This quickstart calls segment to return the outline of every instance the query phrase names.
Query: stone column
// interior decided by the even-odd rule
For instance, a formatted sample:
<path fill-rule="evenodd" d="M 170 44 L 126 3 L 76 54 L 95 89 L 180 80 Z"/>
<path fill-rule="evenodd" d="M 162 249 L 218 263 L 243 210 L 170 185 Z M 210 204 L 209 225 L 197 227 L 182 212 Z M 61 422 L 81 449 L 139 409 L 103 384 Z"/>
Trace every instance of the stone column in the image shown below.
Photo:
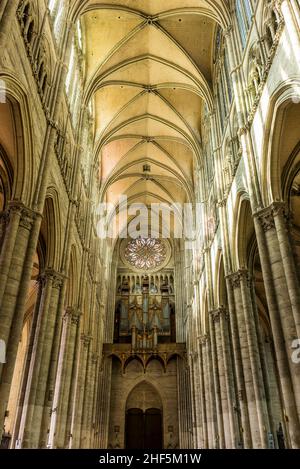
<path fill-rule="evenodd" d="M 30 209 L 25 208 L 23 204 L 15 203 L 11 203 L 9 211 L 9 223 L 5 235 L 4 243 L 0 260 L 0 296 L 2 292 L 0 300 L 0 322 L 1 326 L 0 333 L 0 339 L 4 340 L 7 345 L 5 365 L 0 364 L 0 376 L 1 380 L 0 389 L 0 422 L 3 422 L 10 391 L 20 337 L 23 325 L 23 315 L 16 311 L 16 306 L 20 289 L 25 288 L 22 279 L 24 258 L 25 258 L 28 246 L 30 234 L 34 221 L 35 214 Z M 7 252 L 7 259 L 4 253 Z M 2 433 L 2 425 L 0 433 Z"/>
<path fill-rule="evenodd" d="M 30 233 L 36 214 L 21 203 L 17 202 L 11 202 L 9 208 L 7 223 L 7 227 L 5 231 L 4 240 L 0 258 L 0 307 L 1 338 L 8 343 L 15 311 L 15 307 L 17 302 L 18 293 L 22 277 L 23 263 L 26 255 Z"/>
<path fill-rule="evenodd" d="M 211 345 L 212 364 L 213 386 L 214 391 L 213 394 L 213 398 L 215 402 L 216 409 L 217 427 L 217 432 L 215 446 L 217 448 L 224 449 L 225 445 L 224 429 L 223 418 L 223 413 L 221 397 L 220 382 L 219 375 L 218 358 L 219 360 L 217 348 L 218 347 L 216 333 L 216 326 L 215 322 L 217 319 L 217 313 L 213 310 L 209 312 L 209 322 Z"/>
<path fill-rule="evenodd" d="M 73 412 L 73 419 L 72 423 L 71 432 L 72 436 L 70 442 L 70 448 L 75 449 L 80 448 L 80 441 L 82 426 L 83 412 L 84 396 L 86 384 L 87 369 L 89 348 L 91 340 L 89 336 L 83 334 L 81 337 L 81 351 L 79 361 L 78 360 L 77 379 L 76 393 L 73 405 L 74 405 Z"/>
<path fill-rule="evenodd" d="M 91 388 L 91 402 L 88 411 L 87 420 L 90 425 L 90 429 L 87 441 L 87 447 L 92 449 L 94 446 L 94 442 L 95 420 L 95 415 L 96 397 L 98 376 L 99 362 L 99 357 L 97 353 L 92 353 L 92 376 L 91 383 L 92 381 Z"/>
<path fill-rule="evenodd" d="M 44 405 L 49 396 L 46 396 L 47 381 L 50 363 L 52 347 L 53 343 L 59 293 L 62 283 L 62 275 L 52 270 L 47 270 L 45 276 L 45 285 L 46 291 L 49 296 L 47 303 L 41 312 L 42 317 L 41 326 L 37 332 L 36 343 L 36 353 L 32 360 L 31 369 L 32 367 L 32 375 L 28 381 L 28 404 L 24 429 L 24 434 L 22 440 L 22 447 L 27 448 L 38 448 L 42 421 Z"/>
<path fill-rule="evenodd" d="M 236 400 L 237 398 L 235 391 L 235 382 L 233 368 L 233 363 L 232 352 L 229 340 L 229 315 L 227 311 L 224 307 L 218 309 L 220 316 L 220 339 L 222 344 L 222 348 L 224 371 L 224 375 L 226 386 L 229 425 L 231 438 L 228 437 L 228 444 L 227 448 L 237 448 L 241 440 L 240 431 L 238 427 L 238 422 L 235 413 Z"/>
<path fill-rule="evenodd" d="M 62 449 L 65 448 L 66 440 L 66 428 L 68 408 L 70 396 L 72 372 L 74 367 L 75 344 L 79 326 L 80 318 L 80 312 L 75 308 L 69 308 L 68 311 L 69 315 L 67 336 L 66 343 L 63 366 L 61 387 L 57 412 L 57 419 L 54 437 L 53 447 Z"/>
<path fill-rule="evenodd" d="M 74 317 L 74 324 L 77 326 L 75 330 L 75 341 L 74 352 L 71 357 L 72 361 L 72 367 L 70 379 L 70 387 L 68 396 L 67 409 L 67 414 L 65 422 L 65 428 L 64 432 L 61 432 L 60 438 L 62 439 L 65 434 L 64 448 L 69 448 L 72 443 L 72 427 L 73 423 L 74 409 L 76 398 L 77 387 L 78 373 L 78 364 L 80 359 L 81 349 L 81 333 L 80 329 L 81 318 L 77 325 L 76 324 L 76 320 Z M 81 315 L 78 309 L 78 321 Z"/>
<path fill-rule="evenodd" d="M 210 340 L 207 334 L 201 337 L 204 368 L 204 375 L 206 403 L 207 409 L 206 413 L 207 417 L 208 437 L 208 444 L 210 449 L 216 448 L 218 440 L 217 437 L 218 433 L 217 430 L 216 411 L 214 390 L 213 386 L 212 369 L 212 364 L 211 351 Z"/>
<path fill-rule="evenodd" d="M 221 323 L 225 319 L 221 316 L 225 315 L 223 308 L 218 308 L 212 312 L 212 319 L 214 323 L 215 334 L 216 342 L 216 347 L 217 361 L 219 381 L 220 393 L 220 397 L 222 412 L 222 422 L 224 431 L 223 439 L 224 441 L 221 447 L 221 438 L 220 441 L 220 447 L 226 448 L 230 448 L 234 447 L 232 439 L 232 427 L 230 419 L 230 414 L 228 398 L 227 387 L 226 385 L 224 355 L 224 340 L 222 340 Z"/>
<path fill-rule="evenodd" d="M 95 382 L 94 390 L 93 403 L 93 429 L 91 443 L 91 448 L 95 449 L 99 447 L 97 445 L 98 429 L 98 425 L 99 405 L 98 398 L 99 384 L 100 368 L 101 366 L 100 357 L 98 354 L 97 359 L 96 369 Z"/>
<path fill-rule="evenodd" d="M 300 286 L 295 264 L 294 260 L 294 256 L 288 232 L 288 221 L 285 206 L 281 203 L 273 203 L 272 209 L 278 242 L 284 271 L 286 279 L 291 306 L 296 329 L 297 337 L 300 337 Z"/>
<path fill-rule="evenodd" d="M 281 263 L 280 254 L 276 239 L 275 226 L 270 210 L 265 209 L 254 215 L 254 221 L 263 276 L 274 344 L 274 348 L 279 375 L 285 414 L 292 447 L 297 448 L 300 446 L 299 424 L 299 418 L 297 414 L 296 398 L 293 380 L 298 365 L 293 364 L 290 356 L 291 352 L 290 346 L 291 342 L 295 336 L 295 329 L 290 327 L 293 322 L 293 318 L 286 299 L 285 279 L 283 277 L 283 271 Z"/>
<path fill-rule="evenodd" d="M 100 404 L 99 414 L 98 421 L 98 443 L 97 447 L 101 448 L 106 449 L 108 445 L 108 428 L 110 408 L 111 381 L 112 359 L 102 357 L 102 364 L 101 371 L 99 379 L 100 379 L 98 400 Z"/>
<path fill-rule="evenodd" d="M 57 404 L 58 395 L 60 391 L 61 377 L 61 368 L 59 371 L 58 366 L 59 359 L 61 348 L 62 350 L 62 354 L 64 354 L 66 336 L 62 337 L 63 327 L 63 323 L 68 321 L 66 317 L 64 321 L 64 317 L 61 310 L 61 304 L 63 304 L 65 293 L 65 278 L 62 277 L 59 287 L 60 288 L 57 306 L 53 340 L 52 345 L 48 373 L 48 378 L 46 382 L 46 398 L 43 413 L 39 445 L 41 448 L 46 447 L 49 436 L 51 419 L 56 420 Z M 65 331 L 67 328 L 67 324 L 65 324 Z"/>
<path fill-rule="evenodd" d="M 41 287 L 40 302 L 38 306 L 37 323 L 35 329 L 31 332 L 35 335 L 31 338 L 33 342 L 32 347 L 32 351 L 27 368 L 28 374 L 25 378 L 24 389 L 24 397 L 22 414 L 18 438 L 22 442 L 24 435 L 26 422 L 31 422 L 35 398 L 35 392 L 38 385 L 38 380 L 40 365 L 42 358 L 43 347 L 42 346 L 44 338 L 51 298 L 53 278 L 52 272 L 49 269 L 40 276 Z M 28 434 L 28 439 L 31 437 Z"/>
<path fill-rule="evenodd" d="M 207 421 L 208 423 L 207 414 L 206 396 L 204 371 L 203 354 L 202 345 L 204 345 L 200 337 L 198 340 L 199 362 L 199 379 L 200 389 L 199 387 L 200 394 L 199 396 L 201 408 L 202 428 L 202 443 L 200 446 L 201 448 L 206 449 L 208 448 L 208 428 Z"/>
<path fill-rule="evenodd" d="M 249 413 L 248 410 L 246 393 L 241 350 L 239 338 L 239 332 L 236 309 L 241 308 L 241 304 L 236 307 L 234 291 L 237 286 L 233 275 L 226 276 L 226 283 L 230 314 L 230 330 L 233 347 L 234 363 L 236 373 L 238 401 L 235 407 L 236 412 L 240 413 L 242 428 L 240 428 L 243 439 L 243 445 L 245 449 L 252 448 L 252 439 L 250 427 Z"/>
<path fill-rule="evenodd" d="M 185 414 L 184 397 L 184 393 L 183 374 L 181 368 L 181 362 L 177 358 L 177 384 L 178 406 L 178 410 L 179 432 L 179 441 L 180 447 L 188 448 L 188 442 L 187 433 L 188 431 L 186 423 Z"/>
<path fill-rule="evenodd" d="M 43 291 L 44 280 L 44 276 L 39 276 L 37 280 L 38 284 L 38 292 L 33 314 L 31 326 L 30 335 L 28 343 L 28 348 L 23 373 L 18 401 L 18 406 L 16 418 L 13 435 L 11 448 L 15 448 L 15 443 L 19 436 L 22 414 L 26 397 L 27 381 L 30 374 L 30 366 L 32 358 L 34 354 L 34 347 L 37 328 L 40 320 L 39 314 Z"/>
<path fill-rule="evenodd" d="M 266 403 L 266 398 L 260 357 L 259 354 L 259 347 L 256 328 L 255 326 L 256 322 L 254 317 L 255 311 L 252 304 L 251 285 L 251 280 L 247 271 L 240 271 L 240 275 L 241 293 L 243 302 L 247 339 L 249 350 L 249 356 L 252 372 L 253 382 L 260 433 L 262 447 L 268 448 L 268 439 L 267 435 L 270 430 L 270 425 L 268 417 L 268 413 Z"/>
<path fill-rule="evenodd" d="M 288 254 L 284 255 L 284 261 L 282 257 L 281 251 L 285 242 L 280 220 L 278 220 L 278 204 L 272 204 L 269 208 L 258 211 L 255 215 L 263 231 L 263 236 L 260 232 L 259 235 L 264 237 L 267 250 L 270 267 L 271 280 L 274 286 L 274 291 L 282 330 L 283 334 L 285 347 L 293 385 L 294 395 L 299 417 L 300 413 L 300 367 L 292 361 L 291 356 L 293 341 L 298 338 L 294 315 L 294 313 L 297 317 L 297 312 L 293 313 L 293 309 L 289 291 L 294 290 L 296 281 L 291 279 L 292 275 L 286 275 L 287 264 L 293 261 L 287 259 Z M 279 235 L 276 228 L 279 225 L 281 233 Z M 260 249 L 260 255 L 264 255 Z M 282 240 L 280 244 L 278 237 Z"/>
<path fill-rule="evenodd" d="M 192 367 L 192 373 L 191 378 L 193 389 L 194 414 L 193 421 L 193 427 L 195 431 L 194 448 L 203 448 L 203 429 L 202 424 L 203 422 L 201 410 L 201 394 L 200 373 L 201 373 L 199 365 L 199 357 L 198 352 L 194 352 L 191 357 Z"/>
<path fill-rule="evenodd" d="M 257 367 L 255 355 L 256 351 L 253 346 L 253 332 L 250 330 L 254 321 L 253 314 L 251 316 L 251 302 L 247 293 L 247 271 L 241 270 L 232 275 L 237 316 L 237 321 L 242 360 L 242 364 L 245 382 L 245 388 L 247 399 L 253 447 L 256 448 L 264 447 L 265 443 L 264 434 L 267 431 L 264 428 L 264 420 L 261 405 L 261 396 L 258 382 L 257 381 Z"/>
<path fill-rule="evenodd" d="M 24 207 L 22 204 L 16 203 L 11 202 L 8 209 L 6 213 L 2 215 L 1 220 L 1 227 L 2 243 L 0 251 L 0 305 L 1 305 L 7 282 L 8 278 L 9 271 L 14 250 L 18 231 L 20 222 L 22 215 Z M 22 255 L 25 256 L 25 251 Z M 1 334 L 2 337 L 2 331 Z"/>
<path fill-rule="evenodd" d="M 59 398 L 61 391 L 63 378 L 62 374 L 63 370 L 63 365 L 65 360 L 65 356 L 70 329 L 69 324 L 71 317 L 72 313 L 70 308 L 66 308 L 62 321 L 63 324 L 60 343 L 60 347 L 57 366 L 57 371 L 55 379 L 55 386 L 52 407 L 47 415 L 44 408 L 43 421 L 41 435 L 41 440 L 45 434 L 45 442 L 41 441 L 40 447 L 46 446 L 49 448 L 53 448 L 53 443 L 57 422 L 58 416 Z M 44 432 L 47 427 L 47 421 L 50 416 L 49 429 L 47 433 Z"/>
<path fill-rule="evenodd" d="M 80 443 L 80 448 L 89 448 L 90 446 L 91 437 L 93 420 L 92 418 L 93 404 L 93 395 L 97 361 L 97 356 L 90 351 L 88 358 L 87 370 L 87 374 L 86 378 L 84 398 L 83 411 L 82 423 Z"/>

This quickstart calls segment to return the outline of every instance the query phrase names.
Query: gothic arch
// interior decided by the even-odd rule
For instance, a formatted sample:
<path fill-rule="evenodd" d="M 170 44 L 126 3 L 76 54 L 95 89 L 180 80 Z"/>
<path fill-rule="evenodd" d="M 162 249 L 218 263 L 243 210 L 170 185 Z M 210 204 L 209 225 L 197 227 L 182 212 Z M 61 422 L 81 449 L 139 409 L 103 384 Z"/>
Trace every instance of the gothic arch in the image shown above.
<path fill-rule="evenodd" d="M 139 388 L 148 388 L 151 393 L 151 391 L 155 394 L 156 400 L 156 402 L 160 409 L 161 410 L 163 410 L 163 400 L 159 391 L 158 390 L 157 386 L 153 383 L 153 380 L 143 379 L 142 379 L 130 389 L 127 395 L 126 400 L 126 409 L 130 408 L 129 405 L 131 405 L 130 400 L 130 399 L 134 393 L 137 393 L 138 398 Z M 151 405 L 152 408 L 155 405 Z M 142 410 L 146 410 L 146 407 L 145 409 Z"/>
<path fill-rule="evenodd" d="M 198 332 L 202 335 L 205 335 L 209 333 L 209 321 L 208 312 L 209 314 L 208 308 L 207 289 L 205 286 L 203 289 L 202 302 L 202 304 L 200 308 L 200 331 Z"/>
<path fill-rule="evenodd" d="M 216 265 L 216 274 L 215 303 L 217 307 L 227 306 L 227 298 L 226 283 L 225 276 L 224 261 L 223 254 L 221 250 L 219 250 Z"/>
<path fill-rule="evenodd" d="M 295 79 L 287 81 L 276 90 L 271 97 L 266 121 L 265 137 L 263 142 L 261 159 L 262 175 L 261 179 L 262 189 L 262 196 L 265 207 L 269 205 L 273 202 L 283 200 L 283 190 L 281 181 L 283 169 L 290 155 L 297 145 L 300 139 L 300 134 L 295 134 L 295 117 L 299 122 L 300 114 L 299 94 L 300 84 L 300 80 Z M 290 148 L 283 151 L 281 145 L 290 141 Z"/>
<path fill-rule="evenodd" d="M 252 222 L 252 213 L 249 199 L 248 195 L 244 192 L 238 194 L 235 211 L 235 217 L 236 221 L 233 232 L 232 243 L 232 268 L 234 273 L 237 270 L 246 268 L 247 264 L 247 247 L 254 230 L 253 223 L 249 223 L 250 219 Z"/>
<path fill-rule="evenodd" d="M 61 250 L 63 238 L 62 224 L 60 222 L 61 217 L 60 212 L 60 205 L 57 192 L 54 188 L 49 188 L 44 207 L 44 216 L 41 227 L 41 232 L 45 243 L 46 251 L 46 266 L 54 269 L 58 271 L 60 270 L 61 256 Z"/>
<path fill-rule="evenodd" d="M 7 210 L 8 202 L 12 199 L 13 179 L 13 170 L 9 158 L 8 158 L 4 149 L 0 142 L 0 212 Z"/>
<path fill-rule="evenodd" d="M 79 278 L 78 265 L 78 259 L 76 247 L 73 243 L 71 248 L 70 261 L 69 265 L 68 278 L 66 292 L 66 297 L 65 302 L 66 306 L 74 306 L 77 304 L 78 294 L 78 282 Z"/>
<path fill-rule="evenodd" d="M 8 149 L 4 147 L 6 153 L 13 171 L 13 185 L 11 193 L 12 199 L 20 200 L 26 205 L 30 205 L 33 195 L 33 164 L 34 158 L 32 144 L 32 139 L 30 107 L 28 103 L 28 99 L 24 91 L 26 87 L 20 80 L 9 72 L 5 71 L 0 74 L 0 93 L 4 95 L 6 103 L 1 104 L 2 112 L 5 107 L 10 123 L 10 128 L 6 136 L 11 135 L 11 144 Z M 26 174 L 26 179 L 23 175 Z"/>

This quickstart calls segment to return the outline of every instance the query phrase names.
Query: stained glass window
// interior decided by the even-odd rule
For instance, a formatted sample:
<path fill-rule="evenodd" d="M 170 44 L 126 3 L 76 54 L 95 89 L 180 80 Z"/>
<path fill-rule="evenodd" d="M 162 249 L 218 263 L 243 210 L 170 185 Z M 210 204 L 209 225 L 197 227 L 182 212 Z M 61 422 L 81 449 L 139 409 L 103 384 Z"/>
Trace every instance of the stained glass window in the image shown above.
<path fill-rule="evenodd" d="M 124 255 L 126 261 L 134 267 L 138 269 L 147 271 L 158 268 L 165 262 L 167 254 L 167 250 L 165 245 L 160 239 L 146 238 L 139 238 L 129 242 L 125 250 Z"/>
<path fill-rule="evenodd" d="M 249 30 L 252 22 L 252 13 L 251 6 L 249 2 L 249 0 L 237 0 L 236 3 L 236 9 L 238 26 L 241 38 L 243 48 L 245 47 Z"/>

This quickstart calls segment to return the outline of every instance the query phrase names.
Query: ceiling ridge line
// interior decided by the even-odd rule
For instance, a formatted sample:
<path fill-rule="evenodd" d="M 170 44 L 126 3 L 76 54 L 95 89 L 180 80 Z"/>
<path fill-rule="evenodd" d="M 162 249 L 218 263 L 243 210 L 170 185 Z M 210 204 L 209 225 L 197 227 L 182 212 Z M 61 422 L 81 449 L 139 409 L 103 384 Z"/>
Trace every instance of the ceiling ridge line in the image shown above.
<path fill-rule="evenodd" d="M 201 153 L 200 155 L 201 147 L 198 141 L 193 141 L 187 134 L 187 133 L 170 122 L 158 116 L 147 113 L 142 115 L 136 116 L 131 118 L 119 125 L 114 129 L 111 130 L 108 135 L 104 137 L 103 142 L 99 142 L 99 146 L 101 147 L 107 144 L 110 139 L 113 135 L 113 134 L 117 132 L 128 125 L 145 119 L 151 119 L 155 121 L 159 122 L 171 128 L 183 136 L 186 141 L 190 142 L 190 146 L 194 149 L 196 155 L 200 160 Z"/>
<path fill-rule="evenodd" d="M 188 192 L 194 193 L 193 192 L 191 181 L 186 181 L 184 177 L 178 173 L 172 168 L 162 163 L 152 159 L 152 158 L 145 157 L 140 160 L 136 160 L 129 163 L 122 168 L 116 169 L 118 170 L 112 172 L 109 177 L 105 179 L 103 183 L 103 187 L 100 193 L 100 198 L 104 195 L 108 188 L 120 179 L 122 175 L 122 173 L 131 167 L 143 162 L 147 161 L 154 165 L 156 165 L 169 172 L 175 176 L 171 180 L 178 180 L 186 186 L 187 193 Z M 136 175 L 142 173 L 130 173 L 131 175 L 135 174 Z M 128 175 L 123 174 L 124 177 L 128 177 Z"/>
<path fill-rule="evenodd" d="M 110 75 L 117 72 L 123 68 L 125 68 L 129 65 L 136 64 L 142 61 L 147 60 L 151 60 L 154 62 L 162 64 L 175 70 L 193 82 L 198 87 L 200 92 L 202 91 L 202 84 L 197 78 L 175 63 L 161 57 L 157 56 L 148 53 L 133 57 L 125 60 L 115 65 L 108 70 L 101 76 L 96 77 L 94 83 L 91 82 L 87 87 L 85 99 L 91 99 L 91 95 L 97 91 L 97 87 L 99 83 Z M 204 94 L 203 99 L 209 101 Z"/>
<path fill-rule="evenodd" d="M 183 175 L 184 179 L 188 180 L 190 179 L 186 172 L 185 171 L 180 165 L 176 159 L 176 158 L 171 155 L 167 150 L 162 147 L 156 141 L 150 142 L 145 141 L 147 140 L 142 140 L 137 143 L 124 154 L 120 159 L 117 164 L 118 165 L 123 159 L 127 158 L 130 154 L 137 150 L 139 146 L 142 146 L 148 143 L 150 143 L 166 156 L 166 158 L 170 160 L 177 168 L 179 172 Z"/>
<path fill-rule="evenodd" d="M 149 88 L 146 88 L 129 100 L 113 117 L 102 131 L 96 137 L 101 139 L 101 138 L 109 128 L 120 116 L 124 112 L 125 112 L 128 107 L 143 96 L 149 93 Z M 153 94 L 163 101 L 176 116 L 183 122 L 186 127 L 194 137 L 197 142 L 198 138 L 193 130 L 186 120 L 182 115 L 167 99 L 160 95 L 160 93 L 153 89 Z"/>
<path fill-rule="evenodd" d="M 185 180 L 185 179 L 184 175 L 180 175 L 180 173 L 178 173 L 172 168 L 165 164 L 150 157 L 146 156 L 142 158 L 128 163 L 121 168 L 119 168 L 115 167 L 108 177 L 104 180 L 104 184 L 105 184 L 112 178 L 121 174 L 121 172 L 130 168 L 130 167 L 143 162 L 149 162 L 152 164 L 159 166 L 164 169 L 169 171 L 173 174 Z M 186 184 L 190 185 L 191 180 L 187 179 Z"/>
<path fill-rule="evenodd" d="M 192 128 L 186 120 L 178 110 L 163 96 L 158 93 L 157 92 L 157 96 L 170 107 L 173 111 L 184 123 L 194 137 L 197 142 L 198 140 L 197 136 Z M 201 138 L 199 142 L 201 145 Z"/>

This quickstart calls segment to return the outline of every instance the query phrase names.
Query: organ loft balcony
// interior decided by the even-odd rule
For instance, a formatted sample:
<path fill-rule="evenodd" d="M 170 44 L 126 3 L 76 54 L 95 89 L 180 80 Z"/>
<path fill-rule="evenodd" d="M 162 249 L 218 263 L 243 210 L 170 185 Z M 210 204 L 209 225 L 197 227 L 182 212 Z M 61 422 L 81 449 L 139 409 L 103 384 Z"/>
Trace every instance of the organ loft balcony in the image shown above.
<path fill-rule="evenodd" d="M 176 319 L 173 272 L 169 271 L 159 275 L 137 274 L 120 274 L 117 281 L 116 302 L 114 322 L 114 341 L 110 344 L 104 344 L 103 349 L 104 357 L 116 357 L 121 362 L 123 373 L 131 359 L 138 359 L 141 363 L 145 372 L 149 362 L 154 359 L 160 360 L 165 371 L 169 361 L 176 355 L 186 361 L 186 344 L 176 342 Z"/>

